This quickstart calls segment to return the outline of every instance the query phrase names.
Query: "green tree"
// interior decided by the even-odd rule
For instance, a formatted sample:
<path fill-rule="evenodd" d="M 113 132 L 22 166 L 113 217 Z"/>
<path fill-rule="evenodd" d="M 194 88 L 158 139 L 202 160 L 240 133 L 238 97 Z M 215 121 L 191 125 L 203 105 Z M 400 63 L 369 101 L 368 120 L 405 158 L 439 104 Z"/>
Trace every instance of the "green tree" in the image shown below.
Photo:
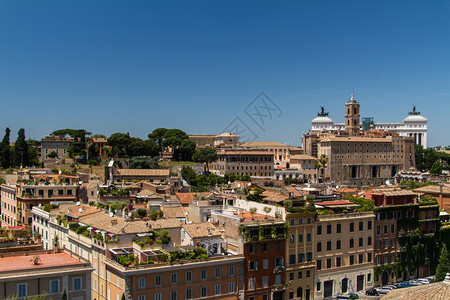
<path fill-rule="evenodd" d="M 446 245 L 444 242 L 442 245 L 441 253 L 439 259 L 438 265 L 436 271 L 435 277 L 435 281 L 438 282 L 443 281 L 445 278 L 446 274 L 450 272 L 450 264 L 449 257 Z"/>
<path fill-rule="evenodd" d="M 126 148 L 129 144 L 131 142 L 131 138 L 128 132 L 127 134 L 121 133 L 113 133 L 108 139 L 108 145 L 109 145 L 113 148 L 112 151 L 114 155 L 116 155 L 121 156 L 126 155 Z"/>
<path fill-rule="evenodd" d="M 325 168 L 328 162 L 328 157 L 324 154 L 322 154 L 319 158 L 314 160 L 314 167 L 316 168 L 317 172 L 317 182 L 319 182 L 319 170 L 322 170 L 322 174 L 323 174 L 323 170 L 321 169 Z"/>
<path fill-rule="evenodd" d="M 142 219 L 147 216 L 147 211 L 145 209 L 139 208 L 137 211 L 138 216 Z"/>
<path fill-rule="evenodd" d="M 188 139 L 185 140 L 183 140 L 178 148 L 174 149 L 174 154 L 173 156 L 175 160 L 184 161 L 192 161 L 192 157 L 195 152 L 196 148 L 196 143 Z"/>
<path fill-rule="evenodd" d="M 57 158 L 58 156 L 57 152 L 53 151 L 51 152 L 47 155 L 49 158 Z"/>
<path fill-rule="evenodd" d="M 65 289 L 64 288 L 64 292 L 62 296 L 61 300 L 67 300 L 67 294 Z"/>
<path fill-rule="evenodd" d="M 206 170 L 208 174 L 209 172 L 209 164 L 215 161 L 219 158 L 218 157 L 216 150 L 212 148 L 205 148 L 197 150 L 196 151 L 192 157 L 193 161 L 198 162 L 202 162 L 206 164 Z"/>
<path fill-rule="evenodd" d="M 158 163 L 158 159 L 157 157 L 153 158 L 147 157 L 132 157 L 130 160 L 129 168 L 132 169 L 160 169 L 161 167 Z"/>
<path fill-rule="evenodd" d="M 0 162 L 1 166 L 5 169 L 10 168 L 11 164 L 10 151 L 10 129 L 6 127 L 5 134 L 5 135 L 0 145 L 0 152 L 1 158 Z"/>
<path fill-rule="evenodd" d="M 148 134 L 148 138 L 153 140 L 157 145 L 160 156 L 162 157 L 164 147 L 165 147 L 164 143 L 165 139 L 165 134 L 168 129 L 164 128 L 158 128 L 154 130 L 153 131 L 152 133 Z"/>
<path fill-rule="evenodd" d="M 22 127 L 18 132 L 18 136 L 14 147 L 14 162 L 15 166 L 29 166 L 28 155 L 28 144 L 26 143 L 25 136 L 25 131 Z"/>
<path fill-rule="evenodd" d="M 95 144 L 91 144 L 87 149 L 88 155 L 88 159 L 90 160 L 97 159 L 99 155 L 99 151 Z"/>
<path fill-rule="evenodd" d="M 431 167 L 430 170 L 429 169 L 431 175 L 441 175 L 442 173 L 443 168 L 441 163 L 440 160 L 436 160 Z"/>
<path fill-rule="evenodd" d="M 121 300 L 125 300 L 125 296 L 123 292 L 121 299 Z"/>
<path fill-rule="evenodd" d="M 32 139 L 29 139 L 26 141 L 28 145 L 28 157 L 30 164 L 31 165 L 39 167 L 41 166 L 41 162 L 39 162 L 38 157 L 38 148 L 40 144 L 40 142 Z"/>

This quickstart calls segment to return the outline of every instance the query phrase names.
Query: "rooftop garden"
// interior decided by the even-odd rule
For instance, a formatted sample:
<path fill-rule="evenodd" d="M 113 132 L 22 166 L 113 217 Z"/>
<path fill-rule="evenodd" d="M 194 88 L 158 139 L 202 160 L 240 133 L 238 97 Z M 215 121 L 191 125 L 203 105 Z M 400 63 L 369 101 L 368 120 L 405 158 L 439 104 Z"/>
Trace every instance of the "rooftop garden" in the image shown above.
<path fill-rule="evenodd" d="M 191 250 L 187 250 L 180 248 L 171 247 L 170 249 L 163 249 L 154 250 L 150 251 L 138 252 L 133 251 L 133 253 L 129 252 L 117 254 L 113 259 L 120 264 L 125 267 L 133 267 L 157 264 L 160 263 L 180 263 L 200 260 L 204 259 L 208 259 L 207 251 L 204 248 L 200 247 Z"/>
<path fill-rule="evenodd" d="M 287 224 L 283 223 L 262 223 L 258 225 L 254 223 L 252 225 L 248 224 L 241 224 L 238 228 L 239 233 L 245 240 L 250 241 L 259 241 L 271 239 L 282 239 L 286 238 L 289 228 Z"/>
<path fill-rule="evenodd" d="M 143 247 L 146 245 L 153 245 L 154 243 L 159 244 L 169 244 L 171 241 L 171 237 L 169 236 L 169 232 L 166 230 L 161 230 L 161 232 L 150 230 L 147 236 L 142 240 L 136 238 L 132 240 L 141 247 Z"/>

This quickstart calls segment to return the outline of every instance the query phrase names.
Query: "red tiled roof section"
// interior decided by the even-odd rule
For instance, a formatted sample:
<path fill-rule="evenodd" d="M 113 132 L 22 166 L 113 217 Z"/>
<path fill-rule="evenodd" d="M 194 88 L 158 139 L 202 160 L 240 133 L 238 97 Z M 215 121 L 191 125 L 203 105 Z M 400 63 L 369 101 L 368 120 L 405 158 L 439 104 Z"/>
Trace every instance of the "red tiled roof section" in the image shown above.
<path fill-rule="evenodd" d="M 211 236 L 221 236 L 221 234 L 218 230 L 217 227 L 210 223 L 206 222 L 202 223 L 200 223 L 182 224 L 182 226 L 191 237 L 192 238 L 197 238 Z"/>
<path fill-rule="evenodd" d="M 256 213 L 252 215 L 250 212 L 247 212 L 239 214 L 238 215 L 239 218 L 244 218 L 244 221 L 260 220 L 264 220 L 267 219 L 267 216 L 260 214 Z"/>
<path fill-rule="evenodd" d="M 272 202 L 281 202 L 289 198 L 288 196 L 277 192 L 265 191 L 260 195 L 264 197 L 264 200 Z"/>
<path fill-rule="evenodd" d="M 35 257 L 31 255 L 27 256 L 18 256 L 6 257 L 0 258 L 0 272 L 20 270 L 38 269 L 61 266 L 78 265 L 84 265 L 84 263 L 65 253 L 53 253 L 49 254 L 38 254 L 39 260 L 39 264 L 34 264 L 31 260 Z"/>
<path fill-rule="evenodd" d="M 211 193 L 205 192 L 202 192 L 198 193 L 176 193 L 176 195 L 179 201 L 183 204 L 190 204 L 194 201 L 195 197 L 195 195 L 198 195 L 203 197 L 206 198 L 210 197 L 213 194 Z"/>
<path fill-rule="evenodd" d="M 331 205 L 350 205 L 354 204 L 353 202 L 345 200 L 337 200 L 333 201 L 325 201 L 317 203 L 315 204 L 324 206 Z"/>

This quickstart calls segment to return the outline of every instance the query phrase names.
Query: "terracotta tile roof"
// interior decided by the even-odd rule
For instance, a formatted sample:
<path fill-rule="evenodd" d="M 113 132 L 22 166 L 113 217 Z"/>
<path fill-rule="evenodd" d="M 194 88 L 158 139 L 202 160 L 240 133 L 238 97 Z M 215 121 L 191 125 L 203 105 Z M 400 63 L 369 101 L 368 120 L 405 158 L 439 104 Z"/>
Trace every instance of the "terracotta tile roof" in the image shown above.
<path fill-rule="evenodd" d="M 186 210 L 184 207 L 180 206 L 174 207 L 165 206 L 161 208 L 164 213 L 164 217 L 167 218 L 185 218 L 186 216 Z"/>
<path fill-rule="evenodd" d="M 285 187 L 285 190 L 291 193 L 295 197 L 303 197 L 304 195 L 300 190 L 295 187 L 291 186 L 287 187 Z"/>
<path fill-rule="evenodd" d="M 195 197 L 195 195 L 199 195 L 205 198 L 207 198 L 214 194 L 213 193 L 205 192 L 202 192 L 198 193 L 176 193 L 176 196 L 181 203 L 187 205 L 185 204 L 190 204 L 194 201 Z"/>
<path fill-rule="evenodd" d="M 438 282 L 436 283 L 428 284 L 419 286 L 415 286 L 402 289 L 395 289 L 385 295 L 382 299 L 385 300 L 446 300 L 450 299 L 450 283 L 442 282 Z"/>
<path fill-rule="evenodd" d="M 154 192 L 150 190 L 146 190 L 144 189 L 137 193 L 136 196 L 151 198 L 164 198 L 164 196 L 160 194 Z"/>
<path fill-rule="evenodd" d="M 180 227 L 181 223 L 176 219 L 159 219 L 155 221 L 149 220 L 139 220 L 127 221 L 120 217 L 115 217 L 111 218 L 106 214 L 101 214 L 99 215 L 82 217 L 79 221 L 94 228 L 116 234 L 140 233 L 149 231 L 151 229 L 156 229 L 175 228 Z"/>
<path fill-rule="evenodd" d="M 267 219 L 267 216 L 260 214 L 256 213 L 253 215 L 249 212 L 247 210 L 247 212 L 239 214 L 238 215 L 239 218 L 244 218 L 244 221 L 260 220 L 264 220 Z"/>
<path fill-rule="evenodd" d="M 182 226 L 192 239 L 193 238 L 198 238 L 212 236 L 221 236 L 221 234 L 218 230 L 218 228 L 211 223 L 207 222 L 203 222 L 205 223 L 200 223 L 182 224 Z M 208 228 L 209 230 L 209 235 L 208 232 Z"/>
<path fill-rule="evenodd" d="M 264 200 L 271 202 L 281 202 L 287 199 L 289 199 L 289 196 L 286 195 L 278 192 L 266 191 L 265 191 L 260 195 L 264 197 Z"/>
<path fill-rule="evenodd" d="M 75 265 L 84 265 L 84 263 L 66 253 L 53 253 L 49 254 L 39 253 L 40 263 L 36 265 L 29 261 L 34 256 L 20 256 L 4 257 L 0 258 L 0 272 L 11 271 L 43 269 L 53 267 Z"/>
<path fill-rule="evenodd" d="M 347 200 L 337 200 L 333 201 L 325 201 L 317 203 L 315 203 L 315 204 L 323 206 L 334 205 L 356 205 L 352 202 Z"/>
<path fill-rule="evenodd" d="M 426 186 L 414 189 L 413 191 L 423 193 L 440 193 L 440 186 L 434 185 L 430 185 Z M 450 187 L 446 185 L 442 186 L 442 188 L 443 194 L 450 194 Z"/>
<path fill-rule="evenodd" d="M 104 212 L 100 209 L 92 206 L 84 205 L 78 205 L 80 206 L 74 205 L 69 206 L 67 205 L 60 205 L 60 207 L 54 210 L 59 210 L 60 213 L 66 214 L 71 216 L 77 218 L 84 216 L 90 215 Z"/>
<path fill-rule="evenodd" d="M 169 176 L 170 172 L 170 169 L 117 169 L 118 173 L 123 176 Z"/>
<path fill-rule="evenodd" d="M 352 193 L 356 194 L 358 191 L 358 189 L 352 189 L 347 187 L 343 187 L 343 188 L 336 189 L 336 192 L 341 193 Z"/>

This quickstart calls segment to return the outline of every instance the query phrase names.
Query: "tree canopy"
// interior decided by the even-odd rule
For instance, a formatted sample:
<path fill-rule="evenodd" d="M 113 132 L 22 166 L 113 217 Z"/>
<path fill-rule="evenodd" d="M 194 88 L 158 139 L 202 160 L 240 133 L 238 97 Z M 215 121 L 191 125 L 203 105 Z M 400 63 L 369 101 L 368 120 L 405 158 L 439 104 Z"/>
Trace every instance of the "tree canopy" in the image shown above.
<path fill-rule="evenodd" d="M 206 164 L 206 169 L 208 173 L 209 171 L 209 163 L 216 161 L 218 157 L 216 150 L 212 148 L 203 148 L 198 150 L 193 154 L 192 159 L 196 162 L 201 162 Z"/>
<path fill-rule="evenodd" d="M 0 162 L 1 166 L 5 169 L 9 168 L 11 166 L 10 149 L 10 129 L 6 127 L 5 134 L 5 135 L 0 145 L 0 152 L 1 158 Z"/>
<path fill-rule="evenodd" d="M 26 143 L 25 136 L 25 131 L 22 127 L 18 132 L 18 136 L 14 146 L 14 164 L 17 166 L 29 166 L 28 153 L 28 144 Z"/>

